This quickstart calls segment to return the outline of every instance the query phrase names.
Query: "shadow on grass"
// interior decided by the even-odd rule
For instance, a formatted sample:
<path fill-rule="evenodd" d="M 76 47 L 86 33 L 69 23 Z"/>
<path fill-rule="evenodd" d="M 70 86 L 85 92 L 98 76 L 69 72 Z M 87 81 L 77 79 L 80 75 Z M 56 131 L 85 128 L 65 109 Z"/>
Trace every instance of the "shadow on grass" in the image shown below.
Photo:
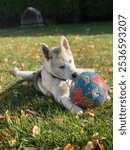
<path fill-rule="evenodd" d="M 92 22 L 94 23 L 80 24 L 72 24 L 54 25 L 47 26 L 36 28 L 20 28 L 4 29 L 0 29 L 0 37 L 11 37 L 28 36 L 36 36 L 53 35 L 57 36 L 60 35 L 88 35 L 105 34 L 112 34 L 113 31 L 112 30 L 113 27 L 112 22 Z"/>
<path fill-rule="evenodd" d="M 15 113 L 16 113 L 22 109 L 28 108 L 35 111 L 39 113 L 43 113 L 45 115 L 49 112 L 49 113 L 53 112 L 58 109 L 59 110 L 61 111 L 65 109 L 60 106 L 62 105 L 60 105 L 55 102 L 53 97 L 49 97 L 42 94 L 43 93 L 38 92 L 34 89 L 33 85 L 27 86 L 26 84 L 26 86 L 22 84 L 23 82 L 24 81 L 19 81 L 17 82 L 1 93 L 0 94 L 1 101 L 0 102 L 0 113 L 2 113 L 6 110 L 8 109 L 10 112 Z"/>

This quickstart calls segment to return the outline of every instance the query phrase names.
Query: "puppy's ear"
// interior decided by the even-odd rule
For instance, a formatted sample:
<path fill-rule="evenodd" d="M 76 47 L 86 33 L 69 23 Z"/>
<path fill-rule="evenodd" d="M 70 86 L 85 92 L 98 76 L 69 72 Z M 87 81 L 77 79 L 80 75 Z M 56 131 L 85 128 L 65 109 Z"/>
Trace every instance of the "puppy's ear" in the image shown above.
<path fill-rule="evenodd" d="M 44 56 L 48 61 L 50 57 L 50 51 L 47 45 L 43 43 L 41 45 L 41 49 Z"/>
<path fill-rule="evenodd" d="M 61 50 L 65 49 L 66 50 L 70 50 L 70 47 L 68 41 L 65 37 L 66 36 L 62 36 L 61 39 L 60 43 L 61 47 Z"/>

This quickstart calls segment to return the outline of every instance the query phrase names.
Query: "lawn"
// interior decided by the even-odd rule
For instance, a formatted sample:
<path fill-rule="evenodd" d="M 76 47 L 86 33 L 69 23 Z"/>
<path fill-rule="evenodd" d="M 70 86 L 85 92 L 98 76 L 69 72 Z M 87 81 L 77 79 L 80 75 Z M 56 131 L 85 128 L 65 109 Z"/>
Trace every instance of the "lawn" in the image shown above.
<path fill-rule="evenodd" d="M 41 66 L 43 62 L 43 58 L 40 49 L 40 43 L 44 42 L 50 47 L 58 45 L 60 40 L 60 36 L 64 35 L 67 37 L 74 55 L 76 66 L 83 67 L 94 68 L 96 72 L 103 76 L 107 82 L 109 86 L 112 86 L 112 22 L 94 22 L 96 23 L 81 24 L 59 25 L 45 26 L 41 28 L 23 29 L 24 28 L 8 29 L 0 29 L 0 150 L 6 150 L 10 149 L 15 150 L 30 150 L 26 148 L 32 147 L 33 150 L 62 150 L 69 143 L 75 147 L 75 150 L 81 150 L 87 143 L 89 141 L 96 139 L 100 140 L 103 145 L 105 150 L 112 150 L 112 91 L 110 91 L 111 100 L 105 102 L 104 105 L 98 108 L 92 108 L 95 113 L 92 115 L 88 113 L 79 116 L 71 113 L 56 103 L 52 97 L 45 96 L 40 93 L 35 91 L 31 82 L 22 82 L 11 74 L 11 70 L 16 66 L 24 70 L 34 70 Z M 37 132 L 33 133 L 34 126 L 37 127 Z"/>

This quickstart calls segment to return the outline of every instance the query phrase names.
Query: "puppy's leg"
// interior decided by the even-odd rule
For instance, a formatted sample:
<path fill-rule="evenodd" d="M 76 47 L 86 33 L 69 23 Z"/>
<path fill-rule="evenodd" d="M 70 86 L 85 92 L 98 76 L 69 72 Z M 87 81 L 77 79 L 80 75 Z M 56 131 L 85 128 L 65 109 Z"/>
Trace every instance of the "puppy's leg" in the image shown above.
<path fill-rule="evenodd" d="M 26 80 L 30 79 L 31 79 L 31 80 L 35 78 L 36 74 L 36 72 L 32 71 L 21 71 L 16 67 L 15 67 L 12 72 L 14 75 L 19 77 L 23 79 L 28 79 Z"/>
<path fill-rule="evenodd" d="M 65 95 L 63 96 L 57 97 L 56 100 L 64 106 L 64 107 L 68 109 L 73 113 L 77 113 L 82 114 L 83 113 L 83 109 L 77 106 L 73 103 L 71 101 L 70 97 L 69 97 Z"/>
<path fill-rule="evenodd" d="M 52 93 L 48 91 L 42 83 L 42 79 L 40 78 L 36 80 L 38 81 L 36 82 L 34 82 L 34 86 L 37 90 L 41 92 L 45 95 L 48 96 L 52 96 Z"/>

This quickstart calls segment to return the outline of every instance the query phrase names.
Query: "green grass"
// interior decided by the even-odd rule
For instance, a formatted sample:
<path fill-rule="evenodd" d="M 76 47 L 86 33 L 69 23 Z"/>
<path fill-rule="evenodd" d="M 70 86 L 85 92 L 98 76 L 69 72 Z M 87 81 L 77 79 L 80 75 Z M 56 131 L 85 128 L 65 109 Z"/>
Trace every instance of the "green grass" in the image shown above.
<path fill-rule="evenodd" d="M 70 143 L 75 146 L 75 150 L 79 147 L 82 149 L 89 140 L 98 139 L 103 143 L 105 150 L 112 150 L 112 98 L 110 101 L 106 101 L 103 106 L 93 109 L 96 113 L 94 117 L 87 114 L 84 114 L 78 117 L 63 108 L 55 102 L 53 98 L 45 96 L 38 92 L 36 92 L 31 83 L 25 85 L 11 74 L 11 70 L 16 66 L 25 70 L 34 70 L 42 65 L 43 59 L 40 50 L 40 43 L 44 42 L 50 46 L 56 46 L 59 42 L 61 35 L 65 35 L 68 39 L 75 58 L 75 62 L 78 67 L 84 67 L 93 68 L 106 79 L 108 84 L 111 86 L 112 82 L 112 23 L 110 22 L 94 22 L 96 23 L 82 24 L 60 25 L 46 26 L 42 28 L 22 29 L 23 28 L 9 29 L 0 29 L 0 114 L 4 115 L 7 109 L 12 122 L 8 125 L 6 119 L 0 119 L 0 141 L 3 141 L 0 145 L 0 150 L 5 150 L 12 149 L 21 150 L 25 147 L 34 146 L 38 150 L 52 150 L 58 147 L 62 150 L 66 144 Z M 21 117 L 21 110 L 26 110 L 26 107 L 38 113 L 37 114 L 24 117 L 18 123 L 16 117 Z M 41 129 L 40 135 L 33 137 L 31 132 L 35 124 Z M 17 139 L 17 145 L 10 148 L 7 141 L 13 139 Z M 5 131 L 10 135 L 6 136 L 1 135 L 1 131 Z M 94 132 L 98 132 L 99 134 L 93 137 Z"/>

